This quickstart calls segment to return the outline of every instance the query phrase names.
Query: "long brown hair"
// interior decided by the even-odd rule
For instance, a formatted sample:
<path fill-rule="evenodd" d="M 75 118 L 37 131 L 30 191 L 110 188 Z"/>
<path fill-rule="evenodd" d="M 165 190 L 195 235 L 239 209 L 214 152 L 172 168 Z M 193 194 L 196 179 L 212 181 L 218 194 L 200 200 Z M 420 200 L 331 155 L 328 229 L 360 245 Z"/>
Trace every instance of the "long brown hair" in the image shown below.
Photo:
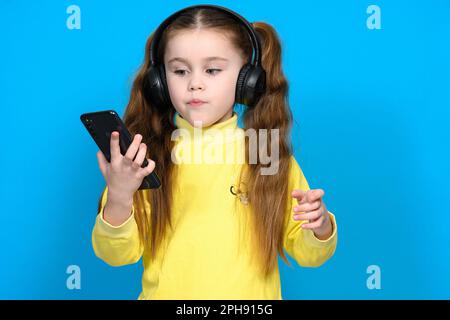
<path fill-rule="evenodd" d="M 279 129 L 279 143 L 278 173 L 273 175 L 260 175 L 261 170 L 264 166 L 258 158 L 257 164 L 249 163 L 249 140 L 245 140 L 246 162 L 242 167 L 246 174 L 239 177 L 245 176 L 249 203 L 252 209 L 253 230 L 261 259 L 261 268 L 266 276 L 277 266 L 277 252 L 289 264 L 283 250 L 283 229 L 288 197 L 288 182 L 290 159 L 292 148 L 289 136 L 292 122 L 292 114 L 288 104 L 288 84 L 282 70 L 281 59 L 281 45 L 278 35 L 272 26 L 264 22 L 254 22 L 252 24 L 261 42 L 262 48 L 262 65 L 266 72 L 266 92 L 253 108 L 245 108 L 243 114 L 244 129 L 253 128 L 257 133 L 259 129 Z M 171 152 L 175 143 L 171 138 L 172 131 L 176 128 L 173 118 L 176 110 L 172 108 L 168 110 L 160 110 L 145 99 L 142 90 L 144 74 L 150 64 L 149 57 L 150 46 L 154 33 L 152 33 L 146 43 L 144 61 L 137 72 L 132 86 L 130 99 L 125 111 L 124 121 L 132 135 L 139 133 L 143 135 L 143 142 L 147 144 L 147 156 L 156 162 L 155 171 L 161 180 L 162 186 L 158 189 L 137 191 L 133 196 L 136 220 L 141 240 L 153 260 L 164 237 L 168 226 L 172 227 L 171 220 L 172 188 L 173 180 L 176 174 L 176 167 L 171 160 Z M 245 61 L 250 61 L 252 54 L 251 43 L 244 28 L 227 14 L 217 10 L 208 8 L 195 8 L 181 14 L 163 33 L 157 54 L 158 61 L 163 61 L 163 54 L 169 37 L 178 31 L 202 28 L 213 29 L 227 35 L 234 47 L 238 49 Z M 271 137 L 269 133 L 264 145 L 271 146 Z M 150 213 L 145 207 L 149 205 Z"/>

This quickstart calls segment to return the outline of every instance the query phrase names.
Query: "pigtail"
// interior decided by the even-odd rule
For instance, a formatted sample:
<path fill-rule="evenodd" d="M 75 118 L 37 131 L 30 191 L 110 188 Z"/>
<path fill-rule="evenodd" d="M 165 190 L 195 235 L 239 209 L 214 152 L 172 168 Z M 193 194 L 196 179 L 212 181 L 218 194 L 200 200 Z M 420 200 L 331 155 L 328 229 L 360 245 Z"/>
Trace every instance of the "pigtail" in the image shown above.
<path fill-rule="evenodd" d="M 288 84 L 282 69 L 282 53 L 280 40 L 274 28 L 265 22 L 255 22 L 253 25 L 261 42 L 262 48 L 262 65 L 266 72 L 266 91 L 259 101 L 254 107 L 246 109 L 243 116 L 245 129 L 256 129 L 258 143 L 257 164 L 250 163 L 249 152 L 249 142 L 246 140 L 246 152 L 248 184 L 249 188 L 248 193 L 249 201 L 252 206 L 255 228 L 256 241 L 259 245 L 265 275 L 269 274 L 277 264 L 277 252 L 289 264 L 283 251 L 283 230 L 286 208 L 288 200 L 288 185 L 290 158 L 292 154 L 292 147 L 289 136 L 292 122 L 292 114 L 288 104 Z M 278 170 L 272 174 L 263 174 L 265 166 L 261 157 L 261 150 L 267 150 L 267 155 L 277 151 L 273 146 L 278 146 L 278 157 L 269 164 Z M 260 129 L 267 129 L 266 138 L 258 133 Z M 272 136 L 271 132 L 278 132 L 278 135 Z"/>

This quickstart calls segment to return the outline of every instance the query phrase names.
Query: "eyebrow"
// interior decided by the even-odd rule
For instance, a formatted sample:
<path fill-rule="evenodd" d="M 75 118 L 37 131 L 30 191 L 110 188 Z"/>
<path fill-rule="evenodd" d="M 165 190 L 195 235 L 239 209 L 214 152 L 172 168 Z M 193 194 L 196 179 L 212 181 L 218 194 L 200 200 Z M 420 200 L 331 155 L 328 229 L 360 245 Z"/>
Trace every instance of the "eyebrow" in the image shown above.
<path fill-rule="evenodd" d="M 228 61 L 228 59 L 222 57 L 216 56 L 213 56 L 205 58 L 204 57 L 203 61 L 208 62 L 208 61 L 219 60 Z M 183 62 L 189 64 L 189 63 L 186 59 L 179 57 L 174 57 L 168 61 L 168 65 L 169 64 L 173 62 L 178 61 Z"/>

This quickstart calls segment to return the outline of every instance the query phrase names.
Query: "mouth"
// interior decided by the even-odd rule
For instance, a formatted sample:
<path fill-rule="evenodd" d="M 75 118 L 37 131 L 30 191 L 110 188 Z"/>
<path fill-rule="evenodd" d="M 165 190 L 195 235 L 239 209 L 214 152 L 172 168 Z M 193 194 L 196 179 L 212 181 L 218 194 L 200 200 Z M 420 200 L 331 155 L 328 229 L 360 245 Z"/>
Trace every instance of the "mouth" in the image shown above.
<path fill-rule="evenodd" d="M 187 103 L 191 106 L 200 106 L 207 102 L 205 102 L 201 100 L 193 99 L 195 100 L 191 100 L 191 101 Z"/>

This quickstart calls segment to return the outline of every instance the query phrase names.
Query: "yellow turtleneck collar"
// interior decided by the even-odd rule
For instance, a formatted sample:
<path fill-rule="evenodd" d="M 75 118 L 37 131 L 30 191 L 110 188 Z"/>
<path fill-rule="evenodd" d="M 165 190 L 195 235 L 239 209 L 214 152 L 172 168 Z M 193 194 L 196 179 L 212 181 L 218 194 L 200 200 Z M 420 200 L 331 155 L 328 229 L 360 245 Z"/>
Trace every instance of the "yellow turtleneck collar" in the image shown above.
<path fill-rule="evenodd" d="M 189 134 L 194 135 L 194 129 L 201 130 L 203 134 L 207 134 L 211 132 L 212 129 L 221 130 L 219 131 L 230 130 L 235 130 L 237 127 L 238 117 L 237 113 L 233 110 L 232 116 L 228 119 L 224 121 L 213 124 L 207 127 L 200 128 L 196 128 L 190 124 L 187 120 L 181 117 L 179 113 L 176 113 L 175 119 L 175 123 L 177 127 L 181 129 L 185 129 L 189 131 Z"/>
<path fill-rule="evenodd" d="M 186 163 L 186 164 L 213 163 L 235 163 L 241 160 L 243 152 L 242 141 L 245 141 L 244 138 L 243 130 L 237 126 L 238 119 L 238 115 L 234 110 L 232 116 L 227 120 L 213 124 L 209 126 L 201 128 L 197 128 L 193 126 L 185 119 L 181 117 L 179 113 L 176 113 L 175 122 L 178 131 L 175 135 L 176 144 L 173 158 L 177 164 Z"/>

